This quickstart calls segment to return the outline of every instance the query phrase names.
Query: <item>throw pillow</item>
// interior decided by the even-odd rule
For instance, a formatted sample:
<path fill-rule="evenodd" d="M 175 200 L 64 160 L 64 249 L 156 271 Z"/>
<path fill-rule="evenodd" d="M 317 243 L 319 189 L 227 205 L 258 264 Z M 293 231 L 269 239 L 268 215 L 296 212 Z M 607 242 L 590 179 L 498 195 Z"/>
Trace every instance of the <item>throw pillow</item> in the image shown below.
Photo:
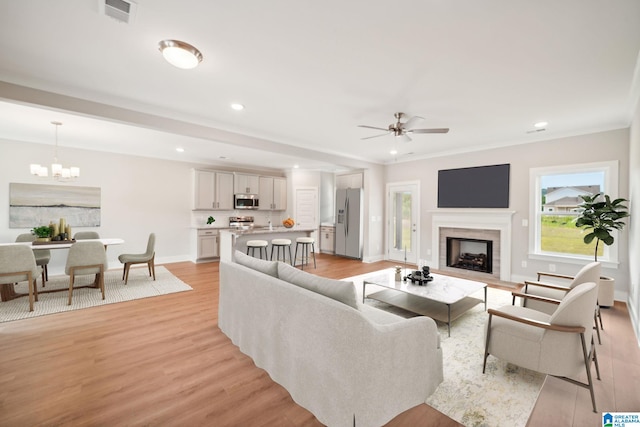
<path fill-rule="evenodd" d="M 278 270 L 276 261 L 268 261 L 256 258 L 252 256 L 247 255 L 241 252 L 236 250 L 234 256 L 236 264 L 237 263 L 276 278 L 278 278 Z"/>
<path fill-rule="evenodd" d="M 318 276 L 302 271 L 283 262 L 278 262 L 278 276 L 280 279 L 341 302 L 358 310 L 357 298 L 355 286 L 352 282 L 331 279 Z"/>

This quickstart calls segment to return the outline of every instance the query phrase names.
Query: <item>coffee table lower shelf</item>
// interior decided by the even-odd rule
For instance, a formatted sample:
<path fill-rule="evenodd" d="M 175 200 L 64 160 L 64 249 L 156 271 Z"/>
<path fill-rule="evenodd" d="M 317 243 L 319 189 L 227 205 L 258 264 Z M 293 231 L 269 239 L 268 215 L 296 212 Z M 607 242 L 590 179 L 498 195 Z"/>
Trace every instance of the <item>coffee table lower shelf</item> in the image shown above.
<path fill-rule="evenodd" d="M 451 322 L 465 313 L 476 305 L 485 302 L 480 299 L 471 297 L 466 297 L 455 303 L 451 304 L 435 301 L 398 291 L 390 289 L 367 295 L 366 297 L 395 306 L 411 312 L 433 318 L 433 319 L 447 324 L 450 337 L 450 332 Z"/>

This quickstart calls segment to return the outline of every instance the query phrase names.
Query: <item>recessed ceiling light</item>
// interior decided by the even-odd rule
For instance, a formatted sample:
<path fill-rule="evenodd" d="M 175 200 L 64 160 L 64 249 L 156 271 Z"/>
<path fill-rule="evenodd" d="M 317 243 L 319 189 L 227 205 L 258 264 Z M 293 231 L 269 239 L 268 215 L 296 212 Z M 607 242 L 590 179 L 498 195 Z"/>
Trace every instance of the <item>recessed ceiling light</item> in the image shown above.
<path fill-rule="evenodd" d="M 397 150 L 393 149 L 395 150 L 391 150 L 390 153 L 392 155 L 396 155 L 398 153 Z"/>
<path fill-rule="evenodd" d="M 159 49 L 162 53 L 164 58 L 171 64 L 182 69 L 190 69 L 194 68 L 203 60 L 203 56 L 199 50 L 190 44 L 176 40 L 163 40 L 159 42 Z"/>
<path fill-rule="evenodd" d="M 185 151 L 184 148 L 181 147 L 177 147 L 176 150 L 177 152 L 181 153 Z"/>
<path fill-rule="evenodd" d="M 299 166 L 300 165 L 296 164 L 292 167 L 297 168 L 299 168 Z"/>
<path fill-rule="evenodd" d="M 244 109 L 244 105 L 239 103 L 232 103 L 231 106 L 232 109 L 238 111 L 240 111 Z"/>
<path fill-rule="evenodd" d="M 548 125 L 548 122 L 544 121 L 541 121 L 534 124 L 534 127 L 539 128 L 540 128 L 544 127 Z"/>

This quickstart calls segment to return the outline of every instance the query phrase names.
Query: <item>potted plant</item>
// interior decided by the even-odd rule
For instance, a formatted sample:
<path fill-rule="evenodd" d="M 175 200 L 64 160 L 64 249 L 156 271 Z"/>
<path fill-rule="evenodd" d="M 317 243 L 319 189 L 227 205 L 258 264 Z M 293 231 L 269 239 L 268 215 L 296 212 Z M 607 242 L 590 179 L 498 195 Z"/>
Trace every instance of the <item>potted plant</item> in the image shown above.
<path fill-rule="evenodd" d="M 610 196 L 599 193 L 592 196 L 586 195 L 580 196 L 584 203 L 579 205 L 580 213 L 576 220 L 576 226 L 589 231 L 583 238 L 585 244 L 591 244 L 595 238 L 596 242 L 594 253 L 594 260 L 597 261 L 599 246 L 601 242 L 608 246 L 614 244 L 613 230 L 622 230 L 626 224 L 621 220 L 629 216 L 628 208 L 624 203 L 628 201 L 622 198 L 618 198 L 612 201 Z M 603 306 L 612 306 L 614 299 L 614 287 L 615 283 L 613 278 L 601 277 L 599 289 L 599 304 Z"/>
<path fill-rule="evenodd" d="M 32 229 L 31 232 L 36 236 L 38 241 L 50 241 L 52 230 L 50 226 L 40 226 Z"/>
<path fill-rule="evenodd" d="M 209 216 L 207 220 L 207 225 L 209 225 L 213 224 L 214 221 L 215 223 L 215 218 L 211 216 Z"/>

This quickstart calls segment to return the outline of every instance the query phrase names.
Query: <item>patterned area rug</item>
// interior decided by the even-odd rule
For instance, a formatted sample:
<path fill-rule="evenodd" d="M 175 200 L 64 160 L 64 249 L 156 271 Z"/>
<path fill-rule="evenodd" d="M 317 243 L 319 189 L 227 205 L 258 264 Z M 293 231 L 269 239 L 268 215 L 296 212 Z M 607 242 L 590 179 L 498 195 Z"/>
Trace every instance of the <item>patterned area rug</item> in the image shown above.
<path fill-rule="evenodd" d="M 438 323 L 443 351 L 444 380 L 433 395 L 428 398 L 426 403 L 455 420 L 468 427 L 500 426 L 511 427 L 525 426 L 543 383 L 545 375 L 516 366 L 490 356 L 487 362 L 486 374 L 482 374 L 482 368 L 484 348 L 484 330 L 488 316 L 482 303 L 451 323 L 451 337 L 448 337 L 446 324 Z M 511 304 L 511 296 L 509 292 L 488 287 L 488 309 Z M 366 299 L 365 304 L 377 307 L 405 317 L 411 317 L 416 315 L 371 299 Z M 361 302 L 363 275 L 345 279 L 354 281 Z M 381 288 L 367 285 L 367 294 Z M 483 290 L 472 296 L 483 300 Z"/>
<path fill-rule="evenodd" d="M 72 305 L 67 305 L 68 299 L 69 277 L 65 275 L 49 277 L 44 290 L 62 289 L 66 291 L 39 294 L 39 299 L 34 305 L 34 312 L 29 312 L 28 297 L 21 297 L 5 302 L 0 302 L 0 322 L 5 322 L 56 313 L 162 295 L 192 290 L 190 286 L 181 281 L 162 266 L 156 266 L 156 281 L 149 277 L 147 268 L 131 268 L 127 285 L 122 281 L 122 269 L 105 272 L 105 300 L 102 300 L 102 295 L 100 289 L 86 288 L 73 289 Z M 91 284 L 94 276 L 78 276 L 75 283 L 81 286 Z M 28 293 L 28 286 L 26 282 L 15 285 L 16 293 Z M 40 277 L 37 279 L 38 291 L 43 290 Z"/>

